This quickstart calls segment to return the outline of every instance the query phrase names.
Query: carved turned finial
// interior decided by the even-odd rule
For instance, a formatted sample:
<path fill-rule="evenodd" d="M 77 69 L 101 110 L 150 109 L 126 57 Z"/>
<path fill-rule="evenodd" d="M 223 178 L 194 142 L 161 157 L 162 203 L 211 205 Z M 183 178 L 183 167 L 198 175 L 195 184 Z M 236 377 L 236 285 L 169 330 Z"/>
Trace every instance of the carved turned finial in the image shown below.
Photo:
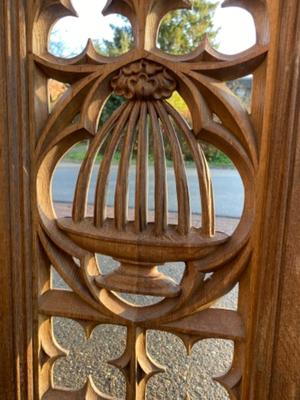
<path fill-rule="evenodd" d="M 122 68 L 119 72 L 112 80 L 111 85 L 114 91 L 117 95 L 122 96 L 129 100 L 136 99 L 144 100 L 148 99 L 149 100 L 153 99 L 158 100 L 166 99 L 170 97 L 176 88 L 176 83 L 172 76 L 169 73 L 166 68 L 161 65 L 145 60 L 141 60 L 131 64 Z"/>
<path fill-rule="evenodd" d="M 161 20 L 168 12 L 179 9 L 191 8 L 191 0 L 108 0 L 108 1 L 103 11 L 104 16 L 114 13 L 118 13 L 123 15 L 129 19 L 132 25 L 135 39 L 135 48 L 144 49 L 150 51 L 156 47 L 156 42 L 159 25 Z"/>

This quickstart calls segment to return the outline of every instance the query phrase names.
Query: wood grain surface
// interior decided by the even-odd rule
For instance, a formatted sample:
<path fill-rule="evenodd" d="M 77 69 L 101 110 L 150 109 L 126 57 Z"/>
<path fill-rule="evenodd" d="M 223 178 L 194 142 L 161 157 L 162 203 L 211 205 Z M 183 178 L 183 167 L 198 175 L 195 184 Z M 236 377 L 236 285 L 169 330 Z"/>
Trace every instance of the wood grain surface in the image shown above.
<path fill-rule="evenodd" d="M 126 380 L 128 400 L 144 400 L 149 379 L 165 370 L 149 356 L 147 348 L 147 330 L 168 331 L 183 339 L 189 351 L 197 341 L 208 338 L 233 339 L 235 350 L 232 366 L 224 376 L 215 378 L 225 389 L 232 400 L 299 399 L 299 391 L 299 225 L 297 205 L 299 201 L 300 7 L 298 0 L 224 0 L 223 6 L 240 6 L 251 13 L 256 26 L 256 44 L 241 54 L 228 56 L 213 50 L 206 38 L 193 53 L 181 56 L 165 54 L 155 46 L 160 20 L 170 11 L 191 6 L 190 1 L 134 0 L 108 0 L 104 14 L 119 13 L 129 18 L 135 38 L 134 49 L 124 55 L 113 58 L 98 54 L 90 40 L 82 54 L 71 59 L 59 59 L 48 52 L 48 37 L 52 26 L 59 19 L 76 13 L 70 0 L 11 0 L 0 4 L 1 32 L 1 131 L 0 176 L 2 184 L 0 195 L 0 230 L 1 234 L 0 305 L 0 396 L 2 400 L 69 399 L 111 399 L 106 393 L 101 393 L 90 377 L 80 391 L 72 391 L 54 386 L 52 375 L 55 361 L 67 354 L 57 343 L 53 333 L 52 317 L 63 316 L 80 322 L 89 336 L 97 325 L 107 323 L 124 326 L 128 330 L 125 354 L 110 363 L 122 371 Z M 231 235 L 216 231 L 212 185 L 208 166 L 201 148 L 202 139 L 225 153 L 234 163 L 242 179 L 245 191 L 245 204 L 241 220 Z M 62 156 L 74 145 L 83 140 L 88 140 L 89 148 L 80 170 L 70 216 L 58 217 L 52 201 L 51 186 L 53 173 Z M 201 195 L 201 226 L 193 227 L 182 143 L 186 143 L 195 163 Z M 226 81 L 253 74 L 252 110 L 249 114 L 226 86 Z M 168 205 L 165 142 L 170 144 L 175 175 L 178 218 L 170 218 Z M 107 208 L 107 183 L 114 154 L 119 148 L 121 156 L 112 210 Z M 238 311 L 211 309 L 211 305 L 231 290 L 238 282 L 240 287 Z M 94 209 L 88 211 L 87 200 L 93 164 L 100 149 L 105 151 L 98 175 Z M 102 126 L 99 122 L 104 103 L 112 93 L 123 95 L 125 102 Z M 119 297 L 115 291 L 163 297 L 156 305 L 139 307 Z M 185 262 L 185 272 L 179 285 L 156 268 L 169 261 Z M 48 79 L 69 83 L 69 88 L 52 110 L 49 106 Z M 182 96 L 192 115 L 191 127 L 167 101 L 175 90 Z M 152 148 L 154 161 L 155 205 L 152 218 L 148 205 L 148 157 Z M 128 208 L 128 173 L 133 156 L 137 159 L 134 210 Z M 108 275 L 103 273 L 97 259 L 97 252 L 113 257 L 120 266 Z M 52 266 L 72 290 L 54 290 L 51 283 Z"/>

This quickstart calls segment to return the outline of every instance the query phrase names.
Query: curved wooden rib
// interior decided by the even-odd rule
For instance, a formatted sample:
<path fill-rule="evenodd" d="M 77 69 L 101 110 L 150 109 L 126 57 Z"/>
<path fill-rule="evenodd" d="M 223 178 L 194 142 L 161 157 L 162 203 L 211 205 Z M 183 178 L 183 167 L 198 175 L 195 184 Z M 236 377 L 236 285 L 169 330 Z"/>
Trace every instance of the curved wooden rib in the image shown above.
<path fill-rule="evenodd" d="M 97 388 L 93 381 L 91 377 L 89 377 L 86 383 L 82 388 L 77 391 L 70 390 L 66 389 L 54 389 L 52 388 L 47 391 L 41 400 L 72 400 L 76 399 L 97 400 L 114 400 L 112 397 L 100 392 Z"/>
<path fill-rule="evenodd" d="M 44 232 L 41 229 L 39 232 L 39 238 L 43 246 L 48 257 L 52 264 L 55 269 L 68 285 L 70 287 L 77 293 L 80 293 L 80 297 L 86 302 L 90 304 L 95 305 L 91 296 L 84 283 L 84 280 L 82 275 L 82 271 L 74 262 L 71 256 L 65 253 L 60 249 L 50 242 Z"/>
<path fill-rule="evenodd" d="M 225 388 L 230 397 L 230 400 L 239 400 L 239 388 L 242 378 L 243 374 L 242 376 L 243 371 L 242 368 L 238 368 L 234 365 L 227 373 L 222 376 L 214 378 L 212 379 L 217 382 Z"/>
<path fill-rule="evenodd" d="M 177 126 L 182 133 L 188 145 L 193 156 L 197 171 L 199 182 L 199 186 L 201 199 L 202 217 L 202 226 L 201 230 L 206 234 L 210 236 L 214 235 L 215 231 L 214 222 L 214 207 L 212 187 L 211 185 L 209 168 L 202 150 L 199 144 L 198 144 L 189 128 L 180 115 L 173 107 L 166 103 L 165 106 L 166 110 L 172 117 Z"/>
<path fill-rule="evenodd" d="M 83 137 L 85 140 L 89 140 L 92 136 L 90 133 L 83 128 L 81 123 L 79 122 L 68 126 L 55 136 L 53 135 L 51 139 L 47 144 L 47 148 L 43 151 L 41 153 L 36 161 L 37 166 L 40 167 L 49 152 L 49 150 L 51 150 L 56 146 L 63 142 L 66 138 L 70 137 L 70 135 L 76 136 L 78 139 L 78 144 Z"/>
<path fill-rule="evenodd" d="M 49 151 L 49 143 L 58 135 L 56 134 L 71 125 L 76 115 L 80 114 L 81 103 L 93 85 L 95 80 L 100 76 L 97 72 L 83 79 L 76 83 L 66 97 L 64 97 L 59 101 L 48 119 L 46 124 L 40 133 L 35 150 L 36 155 L 40 156 L 42 152 Z"/>
<path fill-rule="evenodd" d="M 168 322 L 175 321 L 179 318 L 183 318 L 196 312 L 199 312 L 205 310 L 209 304 L 210 305 L 225 294 L 230 292 L 234 287 L 238 281 L 242 273 L 248 267 L 252 252 L 250 245 L 248 245 L 239 252 L 233 260 L 226 262 L 222 265 L 223 268 L 214 273 L 213 279 L 205 281 L 200 291 L 196 289 L 193 294 L 189 299 L 189 302 L 185 304 L 173 315 L 168 316 L 163 320 Z"/>
<path fill-rule="evenodd" d="M 162 135 L 158 121 L 156 111 L 152 103 L 148 102 L 148 108 L 151 120 L 151 127 L 153 134 L 154 157 L 155 161 L 155 231 L 156 235 L 160 236 L 166 231 L 168 218 L 168 205 L 167 194 L 166 171 L 166 164 L 164 148 L 164 144 Z"/>
<path fill-rule="evenodd" d="M 47 256 L 56 270 L 60 273 L 71 288 L 86 302 L 95 308 L 107 311 L 99 302 L 98 297 L 94 295 L 86 284 L 85 273 L 84 268 L 78 268 L 72 257 L 77 257 L 84 266 L 87 252 L 76 246 L 58 229 L 56 222 L 56 217 L 53 208 L 51 194 L 51 181 L 53 172 L 58 162 L 67 149 L 73 146 L 78 139 L 86 139 L 86 136 L 76 136 L 71 134 L 61 141 L 59 146 L 55 146 L 47 155 L 40 167 L 37 178 L 37 202 L 39 206 L 38 212 L 40 220 L 39 235 L 43 240 L 43 246 Z"/>
<path fill-rule="evenodd" d="M 101 116 L 101 112 L 109 98 L 111 94 L 110 79 L 110 73 L 104 72 L 97 80 L 87 95 L 82 105 L 81 112 L 81 120 L 84 127 L 90 132 L 95 135 L 99 128 L 99 124 Z"/>
<path fill-rule="evenodd" d="M 72 4 L 71 0 L 48 0 L 43 2 L 39 1 L 35 1 L 33 7 L 33 16 L 32 20 L 34 23 L 32 27 L 33 35 L 33 49 L 34 53 L 41 55 L 42 54 L 47 54 L 48 50 L 48 43 L 49 33 L 54 23 L 59 19 L 68 16 L 78 16 Z"/>
<path fill-rule="evenodd" d="M 155 102 L 154 105 L 159 116 L 166 135 L 170 144 L 172 153 L 175 173 L 178 207 L 178 230 L 181 234 L 185 235 L 189 233 L 191 223 L 190 219 L 191 215 L 188 184 L 183 156 L 178 138 L 174 128 L 169 119 L 168 114 L 166 110 L 163 102 Z"/>
<path fill-rule="evenodd" d="M 81 166 L 76 186 L 74 197 L 72 216 L 74 222 L 78 222 L 82 220 L 85 216 L 86 207 L 88 194 L 88 190 L 93 168 L 94 162 L 100 149 L 105 141 L 109 133 L 116 123 L 117 120 L 122 113 L 126 113 L 125 105 L 123 105 L 118 109 L 116 110 L 109 120 L 108 119 L 100 131 L 100 132 L 94 139 L 90 145 L 84 161 Z"/>
<path fill-rule="evenodd" d="M 148 152 L 149 144 L 148 131 L 147 120 L 148 116 L 147 111 L 147 104 L 143 101 L 141 108 L 139 124 L 138 141 L 137 165 L 136 168 L 137 171 L 136 176 L 136 183 L 135 206 L 135 217 L 136 231 L 141 232 L 146 229 L 148 220 Z"/>
<path fill-rule="evenodd" d="M 258 158 L 258 150 L 257 139 L 247 111 L 224 84 L 200 74 L 192 72 L 188 75 L 184 75 L 180 73 L 180 87 L 179 91 L 189 107 L 192 117 L 194 134 L 198 137 L 203 130 L 209 130 L 211 126 L 217 125 L 213 119 L 213 112 L 220 118 L 223 123 L 218 125 L 224 129 L 226 128 L 230 134 L 231 138 L 227 140 L 229 147 L 231 142 L 235 139 L 239 141 L 239 145 L 243 147 L 243 151 L 246 155 L 247 160 L 251 160 L 254 168 L 257 168 Z"/>
<path fill-rule="evenodd" d="M 121 137 L 123 130 L 126 125 L 131 112 L 134 105 L 129 102 L 121 116 L 118 121 L 114 130 L 110 141 L 106 149 L 100 166 L 98 178 L 96 188 L 95 205 L 94 218 L 94 222 L 96 227 L 102 227 L 106 217 L 106 202 L 107 182 L 112 161 L 114 155 Z"/>
<path fill-rule="evenodd" d="M 267 55 L 268 51 L 268 46 L 263 46 L 255 45 L 255 46 L 237 55 L 233 56 L 225 61 L 220 62 L 212 61 L 202 61 L 195 63 L 195 60 L 191 60 L 190 68 L 191 70 L 200 72 L 200 73 L 211 77 L 220 81 L 227 81 L 237 79 L 243 77 L 252 73 L 258 68 L 265 59 Z"/>
<path fill-rule="evenodd" d="M 219 52 L 211 46 L 209 40 L 206 35 L 203 40 L 195 50 L 183 55 L 174 55 L 165 53 L 159 49 L 152 50 L 154 54 L 166 60 L 182 64 L 181 66 L 187 67 L 191 70 L 205 70 L 206 66 L 212 70 L 222 68 L 225 74 L 225 69 L 234 70 L 236 74 L 242 76 L 247 74 L 242 72 L 249 71 L 249 68 L 254 68 L 258 66 L 261 61 L 261 57 L 265 57 L 268 47 L 264 45 L 255 45 L 248 49 L 237 54 L 231 55 L 224 54 Z"/>
<path fill-rule="evenodd" d="M 33 55 L 32 57 L 35 63 L 44 73 L 47 78 L 56 80 L 61 82 L 73 84 L 80 80 L 84 78 L 88 75 L 99 71 L 99 65 L 82 65 L 80 69 L 78 69 L 78 65 L 60 64 L 56 63 L 57 59 L 51 61 L 46 58 L 37 55 Z"/>
<path fill-rule="evenodd" d="M 52 375 L 52 369 L 54 364 L 58 359 L 66 356 L 67 352 L 59 346 L 53 335 L 52 330 L 52 322 L 50 318 L 43 318 L 40 324 L 40 349 L 39 354 L 40 360 L 43 360 L 40 371 L 40 377 L 39 394 L 40 398 L 44 398 L 44 396 L 52 387 L 51 382 L 48 377 Z"/>
<path fill-rule="evenodd" d="M 124 140 L 123 149 L 120 160 L 115 195 L 115 203 L 114 207 L 115 213 L 115 223 L 117 230 L 121 231 L 125 229 L 128 217 L 128 181 L 130 165 L 130 161 L 133 149 L 134 141 L 135 139 L 136 123 L 138 119 L 140 111 L 140 102 L 136 102 L 133 108 L 129 119 L 128 124 L 126 135 Z"/>
<path fill-rule="evenodd" d="M 240 103 L 236 97 L 226 86 L 225 84 L 219 82 L 192 72 L 190 75 L 193 81 L 190 81 L 188 85 L 192 87 L 194 83 L 196 86 L 196 91 L 201 91 L 204 95 L 206 103 L 210 110 L 216 114 L 221 119 L 223 126 L 231 131 L 240 142 L 249 156 L 254 166 L 257 167 L 258 161 L 258 145 L 254 130 L 248 115 L 247 111 Z"/>

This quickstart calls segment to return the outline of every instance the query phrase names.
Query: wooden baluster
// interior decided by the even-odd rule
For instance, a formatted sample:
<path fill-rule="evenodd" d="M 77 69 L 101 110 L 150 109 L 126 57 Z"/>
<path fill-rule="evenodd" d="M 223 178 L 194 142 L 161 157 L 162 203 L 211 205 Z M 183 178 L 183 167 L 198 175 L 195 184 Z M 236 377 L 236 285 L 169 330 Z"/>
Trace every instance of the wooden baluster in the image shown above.
<path fill-rule="evenodd" d="M 85 216 L 89 186 L 92 173 L 93 166 L 96 158 L 99 151 L 106 139 L 109 133 L 114 126 L 117 120 L 123 112 L 126 113 L 126 105 L 124 104 L 116 110 L 114 114 L 109 118 L 103 126 L 99 134 L 98 134 L 90 145 L 84 161 L 81 166 L 76 186 L 74 197 L 73 209 L 72 216 L 74 222 L 79 222 L 83 220 Z"/>
<path fill-rule="evenodd" d="M 155 102 L 154 104 L 163 126 L 166 135 L 170 144 L 173 158 L 175 176 L 176 182 L 176 186 L 178 206 L 178 231 L 183 235 L 189 234 L 190 226 L 190 207 L 189 192 L 186 173 L 184 161 L 183 156 L 178 138 L 175 130 L 169 118 L 169 116 L 164 106 L 164 102 Z"/>
<path fill-rule="evenodd" d="M 202 213 L 202 232 L 207 235 L 211 236 L 215 234 L 214 221 L 214 208 L 213 195 L 210 178 L 209 169 L 206 161 L 205 156 L 199 144 L 186 124 L 178 112 L 172 107 L 169 104 L 165 103 L 166 110 L 172 117 L 177 126 L 181 131 L 184 136 L 187 143 L 191 151 L 196 167 L 198 175 L 199 181 L 201 199 Z"/>
<path fill-rule="evenodd" d="M 136 102 L 132 110 L 128 124 L 127 131 L 124 141 L 119 166 L 115 195 L 115 222 L 116 228 L 120 231 L 124 230 L 127 222 L 128 216 L 128 180 L 130 165 L 130 161 L 132 153 L 135 137 L 136 127 L 136 123 L 138 119 L 141 105 L 140 106 L 140 102 Z"/>
<path fill-rule="evenodd" d="M 139 122 L 138 143 L 137 163 L 136 170 L 136 180 L 135 203 L 135 218 L 136 232 L 141 232 L 146 229 L 147 225 L 148 213 L 148 151 L 149 143 L 148 132 L 147 117 L 148 119 L 147 110 L 147 104 L 144 102 L 142 102 Z"/>
<path fill-rule="evenodd" d="M 166 172 L 166 163 L 163 139 L 158 120 L 157 114 L 155 108 L 151 102 L 148 102 L 148 108 L 150 113 L 151 121 L 151 126 L 153 137 L 155 168 L 155 232 L 157 236 L 162 235 L 166 231 L 168 220 L 168 202 L 167 195 Z"/>
<path fill-rule="evenodd" d="M 110 142 L 107 147 L 100 167 L 96 188 L 95 204 L 94 221 L 96 227 L 102 227 L 106 217 L 106 199 L 108 180 L 109 173 L 112 161 L 114 155 L 121 137 L 123 129 L 126 125 L 128 118 L 133 107 L 133 103 L 129 103 L 124 112 L 122 113 L 120 118 L 117 123 Z"/>

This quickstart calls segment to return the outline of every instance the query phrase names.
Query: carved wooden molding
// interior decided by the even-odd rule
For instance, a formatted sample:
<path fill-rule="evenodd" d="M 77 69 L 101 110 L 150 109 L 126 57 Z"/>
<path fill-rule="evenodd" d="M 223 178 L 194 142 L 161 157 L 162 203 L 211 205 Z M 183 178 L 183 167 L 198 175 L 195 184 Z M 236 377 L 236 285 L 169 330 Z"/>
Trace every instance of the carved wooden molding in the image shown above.
<path fill-rule="evenodd" d="M 197 341 L 207 338 L 223 338 L 235 341 L 235 355 L 231 370 L 224 376 L 216 379 L 228 392 L 232 399 L 265 399 L 268 394 L 270 369 L 261 377 L 259 369 L 263 359 L 271 368 L 277 324 L 262 323 L 264 333 L 271 326 L 273 341 L 268 347 L 259 335 L 260 326 L 254 318 L 266 315 L 269 323 L 276 314 L 277 306 L 269 310 L 280 290 L 276 283 L 281 269 L 276 251 L 278 242 L 282 251 L 286 248 L 285 240 L 279 240 L 286 219 L 279 213 L 285 199 L 276 197 L 276 212 L 272 213 L 271 200 L 281 187 L 284 198 L 289 191 L 286 185 L 277 185 L 277 177 L 269 185 L 263 174 L 275 176 L 284 169 L 295 150 L 292 145 L 281 149 L 279 116 L 284 108 L 278 102 L 282 92 L 294 94 L 293 110 L 299 107 L 295 93 L 287 91 L 287 80 L 281 93 L 278 81 L 285 68 L 285 58 L 295 54 L 289 45 L 285 53 L 282 49 L 293 33 L 297 38 L 298 4 L 294 0 L 285 19 L 295 22 L 281 27 L 280 4 L 287 13 L 283 3 L 258 0 L 225 1 L 224 6 L 238 5 L 251 12 L 256 25 L 257 41 L 254 47 L 236 56 L 226 56 L 215 51 L 205 39 L 192 54 L 177 57 L 165 54 L 156 48 L 155 40 L 160 21 L 169 10 L 190 6 L 188 1 L 109 0 L 104 13 L 119 12 L 130 19 L 135 35 L 135 48 L 124 56 L 108 58 L 98 54 L 90 41 L 82 54 L 70 60 L 58 59 L 47 52 L 48 34 L 55 20 L 75 13 L 70 0 L 32 0 L 25 5 L 22 1 L 13 0 L 9 5 L 0 5 L 5 28 L 1 39 L 8 63 L 1 66 L 7 87 L 1 87 L 3 97 L 8 99 L 2 118 L 3 148 L 7 148 L 9 156 L 1 155 L 1 176 L 6 188 L 0 195 L 2 216 L 0 220 L 1 232 L 10 232 L 1 245 L 7 261 L 1 270 L 0 287 L 5 299 L 1 304 L 0 328 L 12 332 L 5 349 L 1 347 L 1 398 L 36 399 L 110 399 L 98 390 L 90 378 L 79 392 L 74 392 L 52 387 L 52 373 L 54 362 L 65 354 L 53 337 L 51 318 L 57 316 L 72 318 L 82 323 L 88 336 L 97 324 L 110 323 L 127 326 L 127 345 L 123 356 L 111 363 L 123 372 L 126 379 L 128 399 L 144 399 L 148 379 L 164 370 L 146 352 L 146 333 L 148 329 L 171 332 L 182 338 L 189 352 Z M 215 231 L 213 199 L 209 171 L 199 140 L 213 144 L 229 156 L 241 175 L 245 190 L 245 207 L 239 226 L 231 237 Z M 67 150 L 83 139 L 89 140 L 89 150 L 80 170 L 71 218 L 58 219 L 54 211 L 51 196 L 51 179 L 56 165 Z M 187 142 L 196 164 L 202 196 L 202 228 L 196 228 L 191 225 L 189 197 L 179 136 Z M 176 175 L 177 197 L 179 201 L 178 223 L 168 221 L 164 140 L 170 141 Z M 251 73 L 254 77 L 253 103 L 250 116 L 225 86 L 225 82 Z M 122 135 L 123 139 L 113 218 L 107 218 L 105 187 L 112 158 Z M 92 218 L 86 217 L 86 200 L 94 159 L 106 139 L 109 143 L 98 176 L 94 214 Z M 147 157 L 150 138 L 154 144 L 156 191 L 154 221 L 150 221 L 147 214 Z M 134 145 L 137 150 L 137 172 L 134 220 L 128 218 L 128 172 Z M 164 296 L 163 301 L 141 309 L 123 300 L 114 291 Z M 239 307 L 237 312 L 210 308 L 211 304 L 240 283 Z M 111 92 L 122 94 L 126 101 L 103 126 L 98 125 L 101 110 Z M 70 88 L 49 114 L 47 86 L 48 78 L 68 83 Z M 179 285 L 157 270 L 157 265 L 169 261 L 184 261 L 187 267 Z M 192 117 L 192 127 L 188 126 L 182 117 L 166 100 L 174 90 L 178 91 L 189 107 Z M 120 268 L 110 275 L 103 275 L 95 255 L 98 251 L 120 261 Z M 51 287 L 50 274 L 51 264 L 73 291 L 58 291 Z M 268 242 L 267 218 L 273 219 L 272 226 L 277 233 L 276 220 L 282 221 L 277 236 Z M 288 143 L 295 143 L 292 126 L 296 116 L 286 120 Z M 268 55 L 269 33 L 269 16 L 271 20 L 272 55 Z M 30 208 L 33 216 L 33 249 L 30 240 Z M 282 369 L 282 355 L 278 349 L 275 362 Z M 256 358 L 251 352 L 257 343 L 261 356 Z M 288 393 L 293 393 L 294 382 L 288 382 Z M 263 237 L 263 250 L 260 249 L 259 237 Z M 277 117 L 270 111 L 275 103 Z M 3 379 L 6 370 L 9 387 Z M 272 145 L 276 151 L 277 159 L 273 158 Z M 266 167 L 267 156 L 273 161 Z M 254 313 L 257 296 L 259 308 Z M 274 167 L 279 158 L 281 168 Z M 207 273 L 212 274 L 211 279 L 204 279 Z M 291 173 L 285 182 L 292 182 Z M 37 287 L 31 288 L 32 278 Z M 276 76 L 274 66 L 279 65 Z M 28 130 L 31 139 L 26 141 Z"/>
<path fill-rule="evenodd" d="M 243 53 L 229 57 L 214 51 L 206 40 L 191 54 L 178 57 L 167 55 L 156 48 L 155 39 L 160 21 L 169 10 L 190 6 L 188 1 L 108 1 L 105 13 L 118 12 L 128 17 L 132 24 L 135 37 L 135 49 L 121 57 L 109 58 L 98 55 L 90 41 L 81 56 L 68 60 L 57 59 L 48 53 L 46 36 L 56 18 L 75 13 L 69 1 L 37 2 L 33 28 L 34 48 L 32 60 L 35 73 L 36 117 L 36 134 L 35 159 L 40 242 L 43 249 L 42 260 L 40 310 L 44 317 L 40 326 L 41 353 L 48 361 L 42 363 L 40 397 L 47 399 L 68 394 L 52 387 L 51 372 L 54 361 L 63 355 L 52 338 L 49 317 L 56 315 L 75 318 L 92 327 L 105 321 L 128 326 L 127 348 L 122 358 L 112 364 L 125 373 L 128 399 L 144 399 L 147 381 L 152 375 L 161 371 L 147 355 L 145 333 L 147 329 L 167 330 L 183 337 L 189 350 L 196 341 L 207 337 L 230 338 L 237 342 L 236 356 L 231 372 L 218 380 L 235 399 L 242 376 L 242 356 L 238 350 L 245 337 L 241 315 L 236 312 L 217 310 L 209 312 L 210 305 L 236 285 L 249 263 L 252 251 L 251 236 L 255 211 L 255 177 L 258 167 L 260 144 L 255 122 L 226 87 L 224 81 L 255 72 L 264 63 L 268 47 L 259 22 L 256 46 Z M 239 226 L 231 237 L 215 230 L 212 186 L 208 168 L 199 140 L 204 140 L 214 145 L 230 157 L 241 175 L 245 190 L 245 207 Z M 55 167 L 64 153 L 83 138 L 89 140 L 89 148 L 79 174 L 74 198 L 72 218 L 56 218 L 51 199 L 51 180 Z M 186 142 L 195 162 L 201 195 L 202 225 L 199 229 L 192 226 L 189 193 L 180 137 Z M 175 172 L 178 206 L 178 224 L 168 222 L 168 207 L 164 139 L 170 143 Z M 121 156 L 115 192 L 114 218 L 106 216 L 106 187 L 113 156 L 120 145 Z M 98 174 L 93 218 L 86 216 L 87 195 L 95 157 L 106 142 L 104 156 Z M 149 141 L 153 142 L 155 181 L 155 199 L 154 222 L 149 221 L 147 199 L 148 184 L 147 179 Z M 61 80 L 72 85 L 49 115 L 47 111 L 47 79 Z M 128 220 L 128 175 L 133 148 L 137 148 L 137 164 L 134 220 Z M 179 285 L 157 270 L 157 266 L 172 261 L 184 261 L 187 268 Z M 122 95 L 126 101 L 103 125 L 99 125 L 100 111 L 111 93 Z M 121 292 L 164 297 L 159 303 L 141 308 L 124 301 L 114 292 Z M 166 100 L 176 89 L 187 104 L 192 116 L 191 129 L 182 117 Z M 72 289 L 73 293 L 58 293 L 49 286 L 49 265 L 54 267 Z M 120 268 L 104 276 L 96 259 L 97 252 L 112 257 L 120 262 Z M 90 381 L 81 393 L 68 393 L 69 397 L 105 398 Z M 250 11 L 256 20 L 256 8 L 244 1 L 241 5 Z M 230 332 L 219 323 L 223 318 L 231 325 Z M 259 2 L 260 16 L 266 15 L 266 8 Z M 65 299 L 57 309 L 57 302 L 63 295 Z M 212 274 L 209 280 L 205 279 L 206 272 Z M 80 268 L 74 260 L 79 260 Z"/>

